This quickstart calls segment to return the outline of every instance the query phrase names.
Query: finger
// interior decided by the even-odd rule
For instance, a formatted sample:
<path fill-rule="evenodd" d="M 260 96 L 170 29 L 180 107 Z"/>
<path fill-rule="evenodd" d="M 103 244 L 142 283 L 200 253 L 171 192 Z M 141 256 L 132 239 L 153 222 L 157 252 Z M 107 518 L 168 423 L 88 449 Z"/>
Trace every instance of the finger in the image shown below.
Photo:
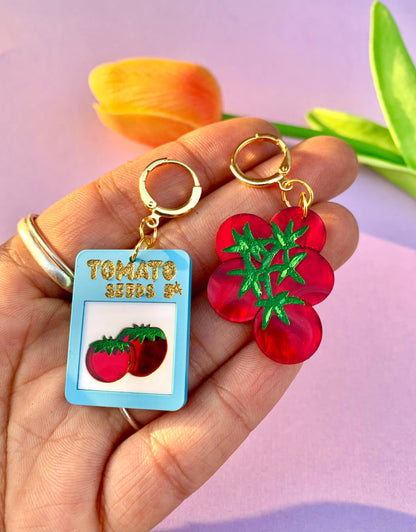
<path fill-rule="evenodd" d="M 354 150 L 346 143 L 338 138 L 327 136 L 320 136 L 311 138 L 296 145 L 292 150 L 292 164 L 291 169 L 286 179 L 297 179 L 307 182 L 313 191 L 315 203 L 329 200 L 335 197 L 348 188 L 354 181 L 358 173 L 358 162 Z M 248 174 L 258 178 L 272 174 L 278 166 L 280 159 L 279 155 L 275 155 L 250 170 Z M 304 191 L 300 185 L 296 185 L 293 191 L 288 193 L 288 198 L 291 203 L 296 205 L 299 195 L 299 191 Z M 284 207 L 283 202 L 280 207 Z"/>
<path fill-rule="evenodd" d="M 350 211 L 343 206 L 332 202 L 330 203 L 320 203 L 313 206 L 313 210 L 323 219 L 326 229 L 326 241 L 321 253 L 328 261 L 335 270 L 344 264 L 353 254 L 358 244 L 359 236 L 359 228 L 356 220 Z"/>
<path fill-rule="evenodd" d="M 138 190 L 138 178 L 149 163 L 159 158 L 166 157 L 184 162 L 195 171 L 200 181 L 204 196 L 231 178 L 229 164 L 232 152 L 241 141 L 259 131 L 277 134 L 276 129 L 268 122 L 253 118 L 246 118 L 217 123 L 192 132 L 178 140 L 155 149 L 136 159 L 131 161 L 67 196 L 42 213 L 37 220 L 40 229 L 54 250 L 70 268 L 74 267 L 75 258 L 80 250 L 95 248 L 132 248 L 138 241 L 138 225 L 142 217 L 149 213 L 141 201 Z M 170 165 L 155 171 L 154 185 L 150 192 L 157 191 L 155 198 L 161 205 L 170 207 L 169 198 L 174 198 L 176 206 L 188 198 L 191 187 L 191 180 L 184 169 Z M 31 265 L 32 278 L 50 295 L 56 295 L 60 292 L 33 260 L 19 239 L 15 239 L 15 244 L 22 256 L 21 264 Z M 257 146 L 252 149 L 258 163 L 270 154 L 271 146 Z"/>
<path fill-rule="evenodd" d="M 217 371 L 199 390 L 182 410 L 162 416 L 125 441 L 115 452 L 108 463 L 102 495 L 104 523 L 111 529 L 136 530 L 139 522 L 144 529 L 152 528 L 187 497 L 202 485 L 228 458 L 281 397 L 299 370 L 300 365 L 290 366 L 276 364 L 260 353 L 256 344 L 252 342 Z"/>

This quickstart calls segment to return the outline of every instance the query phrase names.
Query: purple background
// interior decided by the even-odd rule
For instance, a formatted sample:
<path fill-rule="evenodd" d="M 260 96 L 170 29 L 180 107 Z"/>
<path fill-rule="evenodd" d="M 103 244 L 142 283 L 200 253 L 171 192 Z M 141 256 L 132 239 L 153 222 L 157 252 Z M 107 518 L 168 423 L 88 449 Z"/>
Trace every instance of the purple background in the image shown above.
<path fill-rule="evenodd" d="M 368 61 L 368 36 L 370 1 L 241 1 L 221 0 L 143 1 L 25 1 L 0 5 L 0 106 L 2 194 L 0 198 L 0 236 L 3 241 L 14 233 L 17 220 L 28 212 L 39 212 L 63 195 L 146 150 L 104 128 L 96 118 L 87 82 L 88 72 L 99 63 L 135 56 L 171 57 L 196 62 L 212 70 L 223 90 L 225 112 L 303 125 L 303 116 L 311 107 L 326 106 L 383 121 L 372 84 Z M 415 345 L 416 201 L 369 170 L 362 167 L 356 184 L 339 198 L 357 217 L 362 233 L 357 255 L 337 273 L 335 293 L 319 309 L 326 333 L 319 354 L 306 365 L 281 402 L 213 478 L 156 528 L 161 531 L 224 532 L 266 531 L 329 532 L 416 531 L 416 425 L 414 420 L 416 363 L 414 359 Z M 398 23 L 412 56 L 416 59 L 416 3 L 412 0 L 389 0 L 389 6 Z"/>

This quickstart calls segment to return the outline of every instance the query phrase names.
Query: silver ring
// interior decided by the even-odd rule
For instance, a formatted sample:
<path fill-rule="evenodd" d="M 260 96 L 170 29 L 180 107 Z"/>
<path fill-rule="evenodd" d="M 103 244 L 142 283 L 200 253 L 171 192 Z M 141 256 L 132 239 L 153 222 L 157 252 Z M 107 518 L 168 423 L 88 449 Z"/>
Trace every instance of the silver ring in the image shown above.
<path fill-rule="evenodd" d="M 70 268 L 62 261 L 50 247 L 39 230 L 35 221 L 38 215 L 34 214 L 29 214 L 18 222 L 18 232 L 32 256 L 52 280 L 65 290 L 72 292 L 74 279 L 74 274 Z M 128 411 L 124 408 L 119 408 L 121 413 L 134 430 L 138 431 L 140 428 Z"/>
<path fill-rule="evenodd" d="M 52 280 L 62 288 L 72 293 L 74 276 L 71 270 L 55 253 L 49 246 L 42 234 L 40 232 L 35 221 L 38 215 L 34 214 L 29 214 L 18 222 L 18 231 L 26 246 L 35 260 Z"/>
<path fill-rule="evenodd" d="M 140 427 L 131 415 L 126 408 L 119 408 L 120 411 L 124 418 L 125 418 L 135 431 L 139 431 L 140 429 Z"/>

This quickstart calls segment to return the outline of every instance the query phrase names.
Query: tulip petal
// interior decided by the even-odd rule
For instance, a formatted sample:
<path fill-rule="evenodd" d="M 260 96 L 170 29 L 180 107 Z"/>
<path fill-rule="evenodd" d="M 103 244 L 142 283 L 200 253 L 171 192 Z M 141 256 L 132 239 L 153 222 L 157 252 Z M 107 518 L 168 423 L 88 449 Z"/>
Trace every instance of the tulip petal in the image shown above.
<path fill-rule="evenodd" d="M 220 120 L 222 111 L 220 88 L 214 77 L 205 69 L 195 64 L 162 59 L 136 58 L 98 66 L 90 74 L 89 80 L 90 88 L 101 105 L 94 105 L 98 115 L 105 125 L 134 140 L 153 145 L 158 145 L 171 140 L 195 128 Z"/>
<path fill-rule="evenodd" d="M 94 104 L 94 108 L 103 124 L 126 137 L 134 141 L 140 142 L 152 146 L 157 146 L 175 140 L 180 136 L 194 129 L 193 125 L 161 115 L 141 114 L 134 113 L 118 114 L 108 112 L 98 105 Z"/>

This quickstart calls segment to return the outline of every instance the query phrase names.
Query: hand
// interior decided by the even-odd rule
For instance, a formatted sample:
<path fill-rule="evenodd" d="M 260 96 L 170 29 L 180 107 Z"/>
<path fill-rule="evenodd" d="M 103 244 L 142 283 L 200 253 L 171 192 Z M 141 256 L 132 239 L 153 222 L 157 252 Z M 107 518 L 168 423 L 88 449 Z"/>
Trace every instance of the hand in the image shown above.
<path fill-rule="evenodd" d="M 212 125 L 188 134 L 176 142 L 160 147 L 88 184 L 51 207 L 37 218 L 38 226 L 58 255 L 72 268 L 77 253 L 84 248 L 131 248 L 138 242 L 137 227 L 146 210 L 140 200 L 137 186 L 139 174 L 153 160 L 166 156 L 184 161 L 196 171 L 203 189 L 203 198 L 192 214 L 164 223 L 159 232 L 158 248 L 185 249 L 193 259 L 193 286 L 188 403 L 180 411 L 167 413 L 140 411 L 131 412 L 142 428 L 135 433 L 117 409 L 77 406 L 67 403 L 64 394 L 68 336 L 71 305 L 68 295 L 50 280 L 32 258 L 18 235 L 0 248 L 0 268 L 1 358 L 0 377 L 1 467 L 2 471 L 1 498 L 4 526 L 7 530 L 147 530 L 153 527 L 213 474 L 279 400 L 300 369 L 299 365 L 288 366 L 275 363 L 261 353 L 252 338 L 252 324 L 235 324 L 222 319 L 209 306 L 205 291 L 207 280 L 218 262 L 215 252 L 215 236 L 221 221 L 238 212 L 253 212 L 269 220 L 282 206 L 277 187 L 249 188 L 231 177 L 228 167 L 234 148 L 244 139 L 257 133 L 276 133 L 271 124 L 255 119 L 238 119 Z M 357 163 L 353 151 L 341 141 L 328 137 L 315 137 L 292 148 L 293 165 L 290 177 L 303 179 L 313 187 L 316 203 L 312 208 L 324 219 L 327 229 L 327 242 L 322 253 L 335 269 L 353 253 L 358 236 L 355 220 L 345 208 L 327 201 L 347 188 L 357 175 Z M 168 166 L 175 176 L 166 181 L 164 171 L 151 178 L 152 192 L 165 207 L 187 199 L 188 174 L 176 167 Z M 275 149 L 267 143 L 251 146 L 242 154 L 243 166 L 257 161 L 252 171 L 262 176 L 276 168 Z"/>

